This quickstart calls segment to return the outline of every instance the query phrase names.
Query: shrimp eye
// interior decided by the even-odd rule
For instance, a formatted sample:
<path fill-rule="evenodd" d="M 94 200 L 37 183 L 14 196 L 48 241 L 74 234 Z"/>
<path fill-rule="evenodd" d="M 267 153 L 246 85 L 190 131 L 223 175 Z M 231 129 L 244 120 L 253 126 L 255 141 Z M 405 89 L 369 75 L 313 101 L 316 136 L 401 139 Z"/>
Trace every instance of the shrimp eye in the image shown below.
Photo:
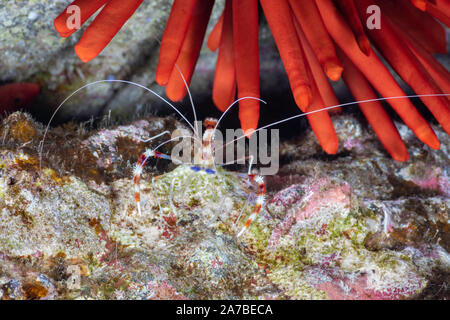
<path fill-rule="evenodd" d="M 14 104 L 17 106 L 19 103 L 20 105 L 21 99 L 19 98 L 15 98 L 14 100 Z"/>

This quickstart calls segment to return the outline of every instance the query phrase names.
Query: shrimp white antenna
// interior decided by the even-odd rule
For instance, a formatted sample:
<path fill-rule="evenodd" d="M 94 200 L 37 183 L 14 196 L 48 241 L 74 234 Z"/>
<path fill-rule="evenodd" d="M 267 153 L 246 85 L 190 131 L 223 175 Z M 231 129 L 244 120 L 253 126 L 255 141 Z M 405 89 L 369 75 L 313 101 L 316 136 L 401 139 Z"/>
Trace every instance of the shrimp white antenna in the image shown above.
<path fill-rule="evenodd" d="M 247 198 L 242 209 L 241 210 L 239 215 L 236 219 L 234 223 L 236 225 L 239 221 L 249 201 L 250 197 L 247 197 Z"/>
<path fill-rule="evenodd" d="M 140 141 L 145 143 L 155 139 L 165 134 L 170 134 L 170 132 L 169 131 L 165 131 L 161 133 L 151 137 L 147 139 L 139 139 Z"/>
<path fill-rule="evenodd" d="M 257 100 L 265 104 L 267 104 L 268 103 L 259 98 L 255 97 L 247 96 L 249 97 L 243 97 L 236 100 L 231 104 L 230 104 L 220 117 L 217 122 L 213 132 L 212 136 L 214 136 L 216 130 L 220 122 L 230 109 L 237 103 L 242 100 L 246 99 L 250 99 Z"/>
<path fill-rule="evenodd" d="M 309 114 L 313 114 L 319 112 L 334 109 L 340 107 L 358 104 L 363 103 L 367 103 L 377 101 L 392 100 L 396 99 L 413 98 L 427 97 L 440 96 L 450 96 L 450 94 L 424 94 L 420 95 L 411 95 L 377 98 L 357 101 L 346 103 L 336 105 L 304 113 L 289 117 L 285 119 L 278 121 L 272 123 L 257 129 L 251 133 L 255 133 L 263 129 L 265 129 L 294 119 L 303 117 Z M 220 150 L 228 145 L 246 137 L 243 135 L 234 139 L 220 147 L 216 150 Z"/>
<path fill-rule="evenodd" d="M 249 158 L 250 158 L 249 164 L 248 175 L 249 175 L 251 174 L 252 164 L 253 166 L 254 156 L 252 155 L 251 154 Z"/>
<path fill-rule="evenodd" d="M 197 121 L 197 117 L 195 107 L 191 93 L 189 87 L 181 70 L 177 64 L 175 62 L 175 67 L 176 67 L 183 81 L 188 93 L 191 105 L 193 111 L 194 119 L 194 123 L 198 122 Z M 193 133 L 196 135 L 200 138 L 198 132 L 198 131 Z"/>
<path fill-rule="evenodd" d="M 178 214 L 173 202 L 173 198 L 174 184 L 175 178 L 173 178 L 171 182 L 170 188 L 169 201 L 171 208 L 176 216 L 178 216 Z"/>
<path fill-rule="evenodd" d="M 194 124 L 197 120 L 197 117 L 195 107 L 191 93 L 189 87 L 181 70 L 176 62 L 175 61 L 175 66 L 177 69 L 183 81 L 188 93 L 193 112 L 194 118 Z M 161 47 L 161 40 L 158 38 L 157 37 L 153 37 L 153 39 L 157 41 Z M 199 139 L 200 137 L 197 131 L 194 128 L 194 133 Z"/>
<path fill-rule="evenodd" d="M 219 118 L 214 128 L 211 136 L 210 141 L 210 143 L 215 135 L 216 130 L 220 122 L 231 108 L 237 103 L 242 100 L 246 99 L 250 99 L 257 100 L 265 104 L 267 104 L 268 103 L 261 99 L 256 97 L 247 96 L 238 99 L 231 103 Z M 214 160 L 215 158 L 215 150 L 213 150 L 213 164 L 215 169 L 216 169 L 216 165 Z"/>
<path fill-rule="evenodd" d="M 194 127 L 187 119 L 175 106 L 160 95 L 154 91 L 140 84 L 130 81 L 126 80 L 108 79 L 100 80 L 89 83 L 85 85 L 73 92 L 65 99 L 63 101 L 56 109 L 52 115 L 45 129 L 42 141 L 40 142 L 39 159 L 40 165 L 40 169 L 42 169 L 42 153 L 47 132 L 48 132 L 50 125 L 56 114 L 59 110 L 69 99 L 80 91 L 90 86 L 95 85 L 101 83 L 123 83 L 133 85 L 141 88 L 151 93 L 159 98 L 167 104 L 181 116 L 187 123 L 192 129 L 195 135 L 196 131 Z"/>
<path fill-rule="evenodd" d="M 182 138 L 190 138 L 196 140 L 197 140 L 197 138 L 193 136 L 182 135 L 175 137 L 163 142 L 152 150 L 155 151 L 166 144 L 179 139 Z"/>
<path fill-rule="evenodd" d="M 162 208 L 160 203 L 158 194 L 155 187 L 154 181 L 154 177 L 152 177 L 152 184 L 153 190 L 155 194 L 157 202 L 159 209 L 160 215 L 164 214 L 163 213 Z"/>
<path fill-rule="evenodd" d="M 217 219 L 220 215 L 221 216 L 224 210 L 224 204 L 226 197 L 222 197 L 222 199 L 220 203 L 219 210 L 216 210 L 216 212 L 211 219 L 207 222 L 207 226 L 211 226 Z"/>

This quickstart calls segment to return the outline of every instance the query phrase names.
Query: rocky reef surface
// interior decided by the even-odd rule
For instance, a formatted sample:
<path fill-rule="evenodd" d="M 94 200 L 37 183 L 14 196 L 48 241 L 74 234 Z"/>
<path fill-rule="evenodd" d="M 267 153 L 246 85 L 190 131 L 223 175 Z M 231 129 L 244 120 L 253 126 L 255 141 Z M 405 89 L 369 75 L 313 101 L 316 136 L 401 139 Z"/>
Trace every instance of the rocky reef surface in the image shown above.
<path fill-rule="evenodd" d="M 282 165 L 277 175 L 266 177 L 268 192 L 266 205 L 258 218 L 241 238 L 235 237 L 251 212 L 255 201 L 254 188 L 240 175 L 222 168 L 214 175 L 194 171 L 187 165 L 176 165 L 159 160 L 150 162 L 143 175 L 141 185 L 142 216 L 137 213 L 132 179 L 133 165 L 141 152 L 164 141 L 164 136 L 146 144 L 140 140 L 167 130 L 186 127 L 174 119 L 146 117 L 125 125 L 106 125 L 95 130 L 87 124 L 69 124 L 49 130 L 42 144 L 45 128 L 26 114 L 17 112 L 2 121 L 0 129 L 0 297 L 6 299 L 361 299 L 449 298 L 449 196 L 448 135 L 434 127 L 442 144 L 441 150 L 435 151 L 423 146 L 402 124 L 396 123 L 412 157 L 407 163 L 395 162 L 385 153 L 370 128 L 354 116 L 341 116 L 333 119 L 341 146 L 337 155 L 331 157 L 324 154 L 311 131 L 281 145 Z M 169 152 L 173 145 L 167 144 L 160 151 Z"/>

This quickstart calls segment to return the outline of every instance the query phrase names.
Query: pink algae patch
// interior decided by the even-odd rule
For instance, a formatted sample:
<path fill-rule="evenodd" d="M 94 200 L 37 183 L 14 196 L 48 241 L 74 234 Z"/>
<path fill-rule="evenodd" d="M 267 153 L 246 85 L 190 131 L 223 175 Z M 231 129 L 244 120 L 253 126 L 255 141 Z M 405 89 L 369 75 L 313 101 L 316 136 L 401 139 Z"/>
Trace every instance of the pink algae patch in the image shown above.
<path fill-rule="evenodd" d="M 450 182 L 446 174 L 441 172 L 443 171 L 439 168 L 427 168 L 425 174 L 421 177 L 414 177 L 412 180 L 414 183 L 422 188 L 432 190 L 436 190 L 441 192 L 448 196 L 450 193 Z"/>
<path fill-rule="evenodd" d="M 324 291 L 328 294 L 329 299 L 334 300 L 397 300 L 411 295 L 415 293 L 413 289 L 407 286 L 403 288 L 388 288 L 382 291 L 373 289 L 368 286 L 367 277 L 364 273 L 359 275 L 347 275 L 331 276 L 329 280 L 315 285 L 316 289 Z"/>
<path fill-rule="evenodd" d="M 311 217 L 325 207 L 330 206 L 350 206 L 350 188 L 348 184 L 337 185 L 326 179 L 322 178 L 308 182 L 301 197 L 296 189 L 300 186 L 292 186 L 278 193 L 273 199 L 279 204 L 283 204 L 287 212 L 284 218 L 274 229 L 268 243 L 267 250 L 272 251 L 276 247 L 280 238 L 288 233 L 297 222 L 305 220 Z M 326 230 L 320 230 L 320 232 L 326 232 Z"/>
<path fill-rule="evenodd" d="M 333 186 L 330 182 L 325 179 L 320 179 L 311 185 L 306 195 L 306 205 L 303 209 L 297 210 L 295 216 L 297 221 L 305 220 L 313 215 L 323 207 L 328 206 L 333 204 L 337 204 L 341 205 L 344 204 L 350 206 L 350 187 L 346 183 L 342 185 L 338 186 Z"/>

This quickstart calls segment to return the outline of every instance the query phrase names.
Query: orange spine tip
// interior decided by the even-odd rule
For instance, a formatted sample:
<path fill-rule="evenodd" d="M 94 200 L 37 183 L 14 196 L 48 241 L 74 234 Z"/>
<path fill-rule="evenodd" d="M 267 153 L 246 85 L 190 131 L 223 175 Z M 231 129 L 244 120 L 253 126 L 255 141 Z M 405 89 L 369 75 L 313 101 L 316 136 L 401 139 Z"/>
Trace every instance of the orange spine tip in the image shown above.
<path fill-rule="evenodd" d="M 259 98 L 259 57 L 258 34 L 259 30 L 258 23 L 258 0 L 248 0 L 246 1 L 237 1 L 233 2 L 233 38 L 238 98 L 249 97 L 254 97 Z M 239 117 L 243 131 L 253 130 L 258 126 L 259 116 L 259 101 L 252 99 L 244 99 L 239 102 Z"/>
<path fill-rule="evenodd" d="M 250 133 L 245 135 L 249 138 L 253 132 L 258 126 L 259 114 L 260 110 L 259 101 L 251 99 L 246 99 L 239 102 L 239 117 L 242 130 L 246 133 Z"/>
<path fill-rule="evenodd" d="M 326 29 L 316 5 L 314 1 L 305 1 L 289 0 L 289 3 L 295 16 L 296 20 L 300 25 L 314 53 L 328 77 L 333 81 L 337 81 L 340 79 L 342 71 L 342 66 L 337 57 L 336 54 L 334 45 Z"/>
<path fill-rule="evenodd" d="M 260 0 L 260 2 L 276 43 L 282 60 L 289 79 L 290 85 L 296 102 L 299 108 L 303 111 L 310 105 L 312 98 L 310 83 L 311 81 L 308 77 L 306 69 L 304 56 L 297 38 L 289 4 L 286 0 Z"/>
<path fill-rule="evenodd" d="M 162 86 L 166 85 L 173 70 L 189 26 L 189 24 L 193 13 L 198 0 L 175 0 L 173 3 L 169 18 L 161 41 L 159 58 L 156 73 L 156 82 Z"/>
<path fill-rule="evenodd" d="M 338 150 L 338 139 L 332 123 L 331 119 L 327 110 L 316 112 L 311 114 L 307 114 L 307 118 L 313 131 L 315 134 L 323 150 L 329 154 L 336 154 Z M 309 78 L 313 80 L 311 81 L 312 99 L 311 103 L 305 112 L 317 111 L 326 107 L 323 100 L 317 84 L 311 70 L 310 64 L 306 63 L 306 70 Z M 302 40 L 300 34 L 300 42 Z"/>
<path fill-rule="evenodd" d="M 316 0 L 316 3 L 322 16 L 327 29 L 331 36 L 346 55 L 364 75 L 380 94 L 385 97 L 394 97 L 405 96 L 405 94 L 388 70 L 375 54 L 367 56 L 360 51 L 351 31 L 330 0 Z M 392 99 L 388 100 L 389 103 L 399 115 L 405 123 L 416 135 L 420 139 L 432 148 L 440 144 L 432 129 L 426 121 L 420 114 L 408 98 L 404 99 Z"/>
<path fill-rule="evenodd" d="M 426 144 L 431 148 L 435 150 L 439 150 L 440 148 L 440 143 L 435 134 L 434 131 L 430 130 L 429 126 L 421 126 L 423 127 L 419 127 L 416 131 L 417 131 L 416 135 L 421 141 L 425 141 Z"/>
<path fill-rule="evenodd" d="M 69 10 L 70 6 L 75 6 L 79 8 L 80 12 L 80 26 L 88 19 L 99 9 L 108 1 L 106 0 L 76 0 L 71 3 L 54 21 L 54 27 L 59 33 L 61 37 L 68 37 L 77 31 L 77 26 L 73 24 L 76 22 L 76 12 Z"/>
<path fill-rule="evenodd" d="M 354 0 L 338 0 L 337 2 L 340 8 L 346 17 L 350 27 L 354 34 L 357 41 L 359 47 L 363 53 L 367 56 L 371 54 L 371 48 L 370 43 L 364 31 L 362 24 L 355 6 Z"/>
<path fill-rule="evenodd" d="M 373 29 L 369 30 L 369 34 L 385 57 L 396 71 L 409 86 L 419 95 L 436 94 L 443 94 L 436 85 L 433 80 L 408 48 L 404 41 L 394 32 L 390 22 L 381 16 L 383 26 L 382 30 Z M 446 132 L 450 134 L 450 105 L 447 98 L 440 96 L 427 96 L 420 98 L 432 113 L 438 122 L 439 122 Z M 372 2 L 369 0 L 359 0 L 360 10 L 360 14 L 364 14 L 364 8 Z"/>
<path fill-rule="evenodd" d="M 187 89 L 180 72 L 181 72 L 188 86 L 190 85 L 191 80 L 197 60 L 199 56 L 205 33 L 214 2 L 214 0 L 204 0 L 201 6 L 199 3 L 195 8 L 188 30 L 178 57 L 176 61 L 176 67 L 172 71 L 166 87 L 166 95 L 173 101 L 179 101 L 186 95 Z"/>
<path fill-rule="evenodd" d="M 293 95 L 297 105 L 301 110 L 305 112 L 310 104 L 313 98 L 312 94 L 311 87 L 310 85 L 298 85 L 293 90 Z"/>
<path fill-rule="evenodd" d="M 223 112 L 234 100 L 236 91 L 236 80 L 234 59 L 232 15 L 232 0 L 227 0 L 225 5 L 224 22 L 219 52 L 217 60 L 216 69 L 213 87 L 213 100 L 218 109 Z"/>
<path fill-rule="evenodd" d="M 329 114 L 325 111 L 315 113 L 306 115 L 311 127 L 317 138 L 323 150 L 328 154 L 336 154 L 338 150 L 338 140 L 333 126 Z M 320 110 L 320 108 L 316 108 L 312 106 L 310 106 L 307 111 L 309 112 L 311 111 Z"/>
<path fill-rule="evenodd" d="M 396 0 L 395 2 L 390 0 L 376 0 L 376 4 L 380 6 L 382 14 L 381 17 L 386 16 L 393 21 L 393 23 L 409 35 L 421 46 L 431 53 L 447 53 L 446 48 L 446 35 L 445 28 L 428 13 L 432 12 L 423 12 L 417 9 L 407 0 Z"/>
<path fill-rule="evenodd" d="M 411 0 L 411 3 L 417 8 L 422 11 L 426 11 L 427 9 L 427 4 L 426 0 Z"/>
<path fill-rule="evenodd" d="M 336 64 L 336 62 L 332 61 L 326 61 L 323 67 L 324 72 L 325 72 L 329 79 L 336 82 L 337 80 L 338 82 L 341 77 L 341 75 L 343 71 L 343 68 L 341 64 Z"/>
<path fill-rule="evenodd" d="M 83 62 L 88 62 L 97 56 L 107 45 L 113 38 L 125 23 L 133 14 L 141 4 L 143 0 L 132 0 L 128 1 L 118 0 L 110 0 L 92 23 L 86 30 L 79 42 L 75 47 L 75 52 Z"/>
<path fill-rule="evenodd" d="M 244 131 L 244 135 L 248 138 L 250 138 L 253 134 L 255 132 L 256 128 L 250 128 L 246 130 L 242 130 Z"/>
<path fill-rule="evenodd" d="M 408 47 L 415 56 L 423 66 L 444 94 L 445 93 L 450 93 L 450 74 L 447 69 L 440 64 L 427 50 L 414 41 L 412 37 L 397 26 L 392 22 L 391 26 L 398 37 L 402 38 Z"/>
<path fill-rule="evenodd" d="M 314 80 L 318 88 L 320 94 L 324 102 L 326 107 L 335 106 L 339 104 L 339 102 L 330 83 L 327 78 L 325 74 L 306 37 L 301 27 L 297 21 L 295 21 L 295 25 L 299 39 L 306 57 Z M 330 109 L 328 113 L 335 113 L 341 111 L 341 108 Z M 339 76 L 340 78 L 340 71 Z"/>
<path fill-rule="evenodd" d="M 384 109 L 380 102 L 376 101 L 370 102 L 360 103 L 359 107 L 370 124 L 383 145 L 394 160 L 401 161 L 407 161 L 409 157 L 407 150 L 393 122 L 386 111 Z M 338 56 L 344 67 L 343 79 L 354 97 L 357 101 L 363 101 L 377 98 L 377 96 L 364 76 L 343 53 L 338 50 Z"/>
<path fill-rule="evenodd" d="M 313 131 L 315 134 L 323 150 L 328 154 L 336 154 L 338 150 L 338 139 L 328 112 L 325 109 L 324 111 L 316 112 L 311 114 L 307 114 L 307 118 Z M 312 104 L 308 107 L 307 112 L 315 111 L 323 109 L 323 101 L 317 93 L 314 97 Z M 312 89 L 316 91 L 316 88 Z"/>

